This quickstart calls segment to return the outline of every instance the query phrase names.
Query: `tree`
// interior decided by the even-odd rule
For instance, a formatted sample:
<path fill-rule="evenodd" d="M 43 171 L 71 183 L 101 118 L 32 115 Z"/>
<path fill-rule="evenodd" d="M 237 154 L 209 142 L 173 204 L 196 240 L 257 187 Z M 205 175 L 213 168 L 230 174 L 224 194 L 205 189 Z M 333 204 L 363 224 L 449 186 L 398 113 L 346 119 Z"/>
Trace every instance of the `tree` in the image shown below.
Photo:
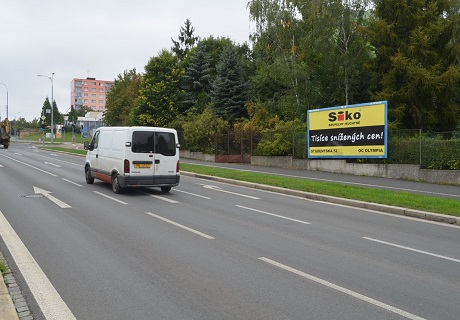
<path fill-rule="evenodd" d="M 405 128 L 414 128 L 428 130 L 450 131 L 455 129 L 459 122 L 459 110 L 458 91 L 460 80 L 459 58 L 460 54 L 459 38 L 460 24 L 460 3 L 456 0 L 433 0 L 429 1 L 421 0 L 406 1 L 390 0 L 376 0 L 374 16 L 368 28 L 372 43 L 375 47 L 376 58 L 372 68 L 374 97 L 377 100 L 389 100 L 389 116 L 395 125 Z"/>
<path fill-rule="evenodd" d="M 191 21 L 187 18 L 185 22 L 183 27 L 181 27 L 180 32 L 178 38 L 179 41 L 175 41 L 175 40 L 171 38 L 173 45 L 171 49 L 173 53 L 177 56 L 180 61 L 184 59 L 187 55 L 189 51 L 193 48 L 198 39 L 199 38 L 194 36 L 194 29 L 192 26 Z"/>
<path fill-rule="evenodd" d="M 247 116 L 245 106 L 246 101 L 247 103 L 247 83 L 244 82 L 241 64 L 237 49 L 235 45 L 229 45 L 224 50 L 221 55 L 220 61 L 217 66 L 217 74 L 212 86 L 211 97 L 214 109 L 217 114 L 224 117 L 228 121 L 233 122 L 239 118 Z"/>
<path fill-rule="evenodd" d="M 213 77 L 214 70 L 211 65 L 211 56 L 207 51 L 205 43 L 200 42 L 197 46 L 195 51 L 193 52 L 189 63 L 183 78 L 183 88 L 185 92 L 184 108 L 186 113 L 193 110 L 197 113 L 201 113 L 206 105 L 210 102 L 209 94 L 211 89 L 211 84 Z"/>
<path fill-rule="evenodd" d="M 44 123 L 47 125 L 51 125 L 51 105 L 48 96 L 43 104 L 42 111 L 42 117 L 44 114 L 45 118 Z M 56 101 L 53 101 L 53 123 L 54 125 L 58 124 L 63 123 L 63 116 L 59 111 L 57 106 Z"/>
<path fill-rule="evenodd" d="M 133 69 L 128 71 L 124 71 L 123 75 L 119 74 L 115 80 L 112 88 L 107 97 L 105 116 L 104 118 L 106 123 L 113 126 L 118 125 L 123 126 L 132 125 L 131 111 L 135 108 L 141 87 L 141 82 L 142 76 Z"/>
<path fill-rule="evenodd" d="M 149 62 L 145 67 L 145 73 L 141 81 L 141 87 L 139 96 L 136 105 L 131 114 L 131 120 L 134 125 L 159 126 L 168 126 L 177 116 L 181 107 L 181 103 L 183 100 L 183 91 L 179 85 L 184 71 L 179 66 L 177 57 L 167 50 L 163 50 L 159 56 L 151 58 Z"/>

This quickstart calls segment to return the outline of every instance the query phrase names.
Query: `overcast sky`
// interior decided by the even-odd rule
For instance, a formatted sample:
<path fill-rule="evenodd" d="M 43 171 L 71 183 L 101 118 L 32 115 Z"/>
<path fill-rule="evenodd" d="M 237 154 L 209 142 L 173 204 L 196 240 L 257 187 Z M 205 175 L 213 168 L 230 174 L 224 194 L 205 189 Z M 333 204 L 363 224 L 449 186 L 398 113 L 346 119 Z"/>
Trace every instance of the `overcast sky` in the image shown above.
<path fill-rule="evenodd" d="M 144 72 L 144 67 L 152 56 L 157 56 L 162 49 L 170 49 L 172 45 L 171 37 L 176 40 L 186 19 L 189 18 L 195 30 L 195 35 L 203 38 L 211 36 L 218 37 L 228 37 L 236 43 L 248 42 L 251 30 L 248 11 L 246 7 L 248 0 L 53 0 L 0 0 L 0 82 L 8 87 L 8 116 L 10 120 L 21 117 L 29 121 L 40 117 L 41 109 L 46 98 L 51 98 L 51 81 L 44 77 L 36 77 L 40 74 L 50 77 L 54 71 L 54 98 L 61 113 L 68 113 L 70 106 L 70 83 L 73 78 L 81 78 L 92 77 L 103 80 L 113 80 L 125 71 L 135 68 L 139 72 Z M 0 84 L 0 114 L 2 121 L 6 116 L 7 95 L 5 86 Z"/>

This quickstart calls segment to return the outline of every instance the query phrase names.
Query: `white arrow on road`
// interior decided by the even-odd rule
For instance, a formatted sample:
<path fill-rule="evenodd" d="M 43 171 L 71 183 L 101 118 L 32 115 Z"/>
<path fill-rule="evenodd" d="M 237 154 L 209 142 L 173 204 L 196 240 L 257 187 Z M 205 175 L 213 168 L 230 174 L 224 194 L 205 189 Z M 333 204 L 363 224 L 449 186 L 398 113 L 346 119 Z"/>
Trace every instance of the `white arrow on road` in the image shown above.
<path fill-rule="evenodd" d="M 50 195 L 51 192 L 34 186 L 34 192 L 37 194 L 41 194 L 53 202 L 57 205 L 62 208 L 71 208 L 71 206 L 70 206 L 64 202 Z"/>

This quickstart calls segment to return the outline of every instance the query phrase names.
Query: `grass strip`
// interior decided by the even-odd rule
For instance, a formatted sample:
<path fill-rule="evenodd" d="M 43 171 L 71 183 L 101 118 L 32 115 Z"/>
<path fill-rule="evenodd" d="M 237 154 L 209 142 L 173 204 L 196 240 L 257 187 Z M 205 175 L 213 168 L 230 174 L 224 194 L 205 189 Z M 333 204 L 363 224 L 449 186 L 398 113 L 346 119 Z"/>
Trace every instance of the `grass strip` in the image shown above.
<path fill-rule="evenodd" d="M 375 203 L 419 210 L 456 216 L 460 216 L 460 201 L 405 192 L 378 189 L 367 187 L 360 187 L 347 185 L 339 183 L 321 182 L 300 178 L 286 177 L 264 173 L 258 173 L 243 171 L 239 171 L 235 169 L 218 168 L 193 164 L 189 164 L 181 163 L 181 170 L 189 172 L 249 182 L 262 184 L 289 189 L 338 197 Z"/>

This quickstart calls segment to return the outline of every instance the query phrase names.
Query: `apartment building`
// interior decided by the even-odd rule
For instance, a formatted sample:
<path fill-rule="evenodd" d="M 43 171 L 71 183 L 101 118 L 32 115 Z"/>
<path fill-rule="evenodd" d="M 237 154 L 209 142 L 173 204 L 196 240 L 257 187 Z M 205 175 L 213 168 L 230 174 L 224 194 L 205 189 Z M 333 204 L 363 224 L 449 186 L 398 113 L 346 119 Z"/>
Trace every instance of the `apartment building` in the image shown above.
<path fill-rule="evenodd" d="M 74 78 L 71 82 L 71 106 L 78 110 L 85 106 L 91 108 L 93 111 L 102 112 L 106 110 L 106 101 L 107 95 L 110 91 L 115 81 L 99 80 L 92 78 L 88 77 L 84 79 Z"/>

